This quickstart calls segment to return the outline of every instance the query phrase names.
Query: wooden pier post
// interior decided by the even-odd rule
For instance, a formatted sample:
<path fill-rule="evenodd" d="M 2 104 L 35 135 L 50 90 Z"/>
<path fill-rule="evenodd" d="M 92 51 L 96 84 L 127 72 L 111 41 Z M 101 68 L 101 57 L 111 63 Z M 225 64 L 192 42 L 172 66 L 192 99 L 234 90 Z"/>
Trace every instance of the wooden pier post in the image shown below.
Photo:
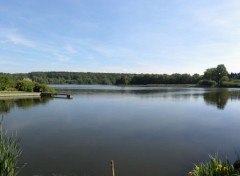
<path fill-rule="evenodd" d="M 111 171 L 112 175 L 110 176 L 115 176 L 115 171 L 114 164 L 114 160 L 111 160 L 110 164 L 111 166 Z"/>

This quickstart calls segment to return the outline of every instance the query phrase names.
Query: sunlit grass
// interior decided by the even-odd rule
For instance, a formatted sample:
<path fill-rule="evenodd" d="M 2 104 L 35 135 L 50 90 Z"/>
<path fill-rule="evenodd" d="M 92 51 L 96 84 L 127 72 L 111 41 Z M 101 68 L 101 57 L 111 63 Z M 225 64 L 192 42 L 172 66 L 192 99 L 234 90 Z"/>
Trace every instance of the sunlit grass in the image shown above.
<path fill-rule="evenodd" d="M 4 94 L 5 92 L 5 94 L 12 93 L 10 94 L 15 93 L 26 93 L 28 92 L 20 91 L 0 91 L 0 94 Z"/>
<path fill-rule="evenodd" d="M 238 160 L 232 165 L 229 160 L 221 160 L 218 156 L 218 155 L 213 156 L 209 155 L 210 161 L 206 162 L 203 162 L 197 165 L 195 164 L 194 168 L 188 174 L 188 176 L 240 176 L 240 168 L 236 163 L 240 160 Z"/>

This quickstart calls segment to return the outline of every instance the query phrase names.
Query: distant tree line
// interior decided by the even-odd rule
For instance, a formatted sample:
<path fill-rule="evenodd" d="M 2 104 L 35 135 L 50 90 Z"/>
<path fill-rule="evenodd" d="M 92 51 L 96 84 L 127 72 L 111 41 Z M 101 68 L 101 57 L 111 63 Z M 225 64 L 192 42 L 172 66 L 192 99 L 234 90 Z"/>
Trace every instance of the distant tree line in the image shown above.
<path fill-rule="evenodd" d="M 30 72 L 32 73 L 20 74 L 12 74 L 10 75 L 16 79 L 21 79 L 28 78 L 35 82 L 47 84 L 92 84 L 115 85 L 136 85 L 159 84 L 196 84 L 203 77 L 198 74 L 191 75 L 189 74 L 179 74 L 177 73 L 169 75 L 167 74 L 134 74 L 112 73 L 100 73 L 78 72 Z"/>
<path fill-rule="evenodd" d="M 225 87 L 229 86 L 236 87 L 238 86 L 238 82 L 240 78 L 240 73 L 233 73 L 229 74 L 222 63 L 215 68 L 207 68 L 203 75 L 195 74 L 192 75 L 188 74 L 183 74 L 175 73 L 170 75 L 168 74 L 134 74 L 112 73 L 102 73 L 80 72 L 37 72 L 13 74 L 8 74 L 0 73 L 0 75 L 5 75 L 9 76 L 15 80 L 22 80 L 27 79 L 31 80 L 36 83 L 41 84 L 92 84 L 115 85 L 138 85 L 161 84 L 197 84 L 201 86 L 220 86 Z"/>

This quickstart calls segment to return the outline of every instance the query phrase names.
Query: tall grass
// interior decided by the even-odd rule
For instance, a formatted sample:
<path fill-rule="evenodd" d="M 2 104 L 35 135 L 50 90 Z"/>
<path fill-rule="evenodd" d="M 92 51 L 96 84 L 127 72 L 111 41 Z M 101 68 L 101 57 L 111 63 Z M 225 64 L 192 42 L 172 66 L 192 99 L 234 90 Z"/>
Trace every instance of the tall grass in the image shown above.
<path fill-rule="evenodd" d="M 206 162 L 203 162 L 198 165 L 194 165 L 196 166 L 188 173 L 188 176 L 240 176 L 240 170 L 239 166 L 236 166 L 236 163 L 240 160 L 238 160 L 232 165 L 229 160 L 222 160 L 217 156 L 219 155 L 211 156 L 210 154 L 210 161 Z"/>
<path fill-rule="evenodd" d="M 3 121 L 1 118 L 0 123 L 0 176 L 15 176 L 17 175 L 19 171 L 17 167 L 17 161 L 20 156 L 22 152 L 20 148 L 20 144 L 18 139 L 16 139 L 16 136 L 12 135 L 7 135 L 7 134 L 3 129 Z"/>

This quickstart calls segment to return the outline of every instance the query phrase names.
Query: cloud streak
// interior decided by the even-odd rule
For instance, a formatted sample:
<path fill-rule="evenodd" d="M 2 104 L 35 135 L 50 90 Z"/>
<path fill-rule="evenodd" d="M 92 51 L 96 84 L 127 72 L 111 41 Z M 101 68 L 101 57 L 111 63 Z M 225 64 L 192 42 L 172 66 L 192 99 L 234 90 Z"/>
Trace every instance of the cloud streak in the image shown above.
<path fill-rule="evenodd" d="M 15 34 L 8 34 L 7 33 L 6 38 L 10 43 L 16 44 L 14 45 L 19 45 L 27 47 L 34 48 L 35 46 L 34 42 L 31 41 L 19 35 Z"/>

